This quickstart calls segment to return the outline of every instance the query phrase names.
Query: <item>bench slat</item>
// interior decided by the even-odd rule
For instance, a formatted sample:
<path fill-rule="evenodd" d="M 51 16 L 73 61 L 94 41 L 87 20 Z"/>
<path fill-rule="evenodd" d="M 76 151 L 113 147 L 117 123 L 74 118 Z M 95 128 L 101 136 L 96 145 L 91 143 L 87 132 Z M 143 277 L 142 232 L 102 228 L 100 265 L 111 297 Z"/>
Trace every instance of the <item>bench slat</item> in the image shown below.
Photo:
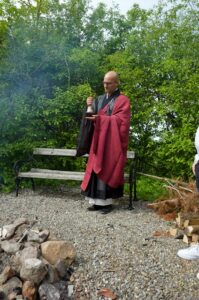
<path fill-rule="evenodd" d="M 63 156 L 70 156 L 75 157 L 76 155 L 76 149 L 64 149 L 46 148 L 34 148 L 33 153 L 35 155 L 46 155 Z M 131 158 L 131 159 L 135 158 L 135 154 L 134 151 L 127 151 L 127 158 Z M 89 155 L 84 155 L 84 157 L 87 157 Z"/>
<path fill-rule="evenodd" d="M 72 175 L 81 174 L 82 176 L 86 173 L 85 172 L 73 171 L 68 171 L 56 170 L 46 169 L 32 168 L 30 171 L 30 172 L 43 173 L 61 174 L 69 175 L 72 174 Z"/>
<path fill-rule="evenodd" d="M 82 172 L 64 171 L 55 170 L 41 169 L 31 169 L 31 171 L 25 172 L 19 172 L 18 177 L 23 178 L 36 178 L 51 179 L 70 180 L 75 180 L 79 181 L 83 180 L 84 174 L 86 173 Z M 124 174 L 125 182 L 128 182 L 129 176 L 128 174 Z"/>
<path fill-rule="evenodd" d="M 76 156 L 76 150 L 74 149 L 63 149 L 47 148 L 36 148 L 33 150 L 33 154 L 36 155 L 45 155 L 62 156 L 72 156 L 72 157 Z"/>
<path fill-rule="evenodd" d="M 68 174 L 52 173 L 42 172 L 44 173 L 36 172 L 20 172 L 18 175 L 18 177 L 23 178 L 35 178 L 52 179 L 69 180 L 76 180 L 80 181 L 83 180 L 83 176 L 85 175 L 79 174 L 77 171 L 77 174 Z"/>

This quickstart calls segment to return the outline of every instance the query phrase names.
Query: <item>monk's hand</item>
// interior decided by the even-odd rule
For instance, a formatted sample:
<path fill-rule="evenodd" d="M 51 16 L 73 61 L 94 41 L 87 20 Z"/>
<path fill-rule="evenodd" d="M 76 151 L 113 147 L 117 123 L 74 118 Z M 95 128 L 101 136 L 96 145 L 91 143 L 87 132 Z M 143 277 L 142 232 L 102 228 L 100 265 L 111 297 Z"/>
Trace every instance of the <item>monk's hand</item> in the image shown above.
<path fill-rule="evenodd" d="M 98 115 L 91 115 L 93 116 L 85 117 L 85 118 L 92 121 L 95 121 Z"/>
<path fill-rule="evenodd" d="M 88 106 L 92 106 L 94 99 L 92 96 L 89 96 L 86 101 L 87 105 Z"/>

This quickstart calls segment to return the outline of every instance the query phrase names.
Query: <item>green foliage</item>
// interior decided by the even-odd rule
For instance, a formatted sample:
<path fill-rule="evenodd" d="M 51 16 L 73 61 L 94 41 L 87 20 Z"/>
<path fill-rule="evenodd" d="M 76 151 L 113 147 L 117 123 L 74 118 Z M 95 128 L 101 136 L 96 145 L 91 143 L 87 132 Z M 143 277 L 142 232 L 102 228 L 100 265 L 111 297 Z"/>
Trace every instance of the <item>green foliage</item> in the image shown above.
<path fill-rule="evenodd" d="M 198 125 L 199 97 L 198 55 L 199 51 L 198 34 L 198 13 L 199 5 L 196 0 L 177 0 L 163 1 L 153 10 L 144 10 L 135 4 L 125 17 L 121 15 L 116 7 L 109 9 L 103 3 L 94 9 L 90 7 L 88 0 L 68 0 L 61 3 L 52 0 L 18 1 L 17 7 L 13 1 L 2 0 L 0 4 L 0 168 L 7 186 L 12 186 L 12 166 L 15 161 L 30 156 L 33 147 L 75 147 L 82 111 L 86 98 L 92 94 L 99 94 L 103 92 L 102 83 L 103 74 L 112 68 L 120 74 L 122 91 L 130 97 L 132 108 L 132 117 L 130 141 L 130 148 L 134 149 L 140 158 L 142 170 L 159 175 L 188 179 L 191 175 L 191 165 L 195 151 L 193 144 L 195 130 Z M 68 168 L 83 168 L 83 163 L 78 160 L 74 163 L 57 158 L 57 160 L 48 163 L 53 167 Z"/>

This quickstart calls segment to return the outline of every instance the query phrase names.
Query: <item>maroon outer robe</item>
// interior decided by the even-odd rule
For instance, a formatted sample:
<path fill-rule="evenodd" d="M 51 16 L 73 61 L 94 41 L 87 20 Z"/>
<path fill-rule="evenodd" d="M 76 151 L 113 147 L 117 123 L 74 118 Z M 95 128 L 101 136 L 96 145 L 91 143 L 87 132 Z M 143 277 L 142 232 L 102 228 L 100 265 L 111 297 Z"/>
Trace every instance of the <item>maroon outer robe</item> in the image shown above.
<path fill-rule="evenodd" d="M 85 174 L 83 181 L 81 185 L 81 190 L 85 191 L 88 185 L 92 172 L 96 173 L 98 178 L 105 182 L 109 187 L 116 188 L 124 183 L 124 168 L 126 160 L 126 156 L 128 144 L 128 140 L 130 121 L 130 101 L 125 95 L 121 95 L 116 98 L 111 117 L 107 115 L 106 112 L 109 106 L 107 105 L 99 111 L 95 123 L 95 127 L 88 161 Z"/>

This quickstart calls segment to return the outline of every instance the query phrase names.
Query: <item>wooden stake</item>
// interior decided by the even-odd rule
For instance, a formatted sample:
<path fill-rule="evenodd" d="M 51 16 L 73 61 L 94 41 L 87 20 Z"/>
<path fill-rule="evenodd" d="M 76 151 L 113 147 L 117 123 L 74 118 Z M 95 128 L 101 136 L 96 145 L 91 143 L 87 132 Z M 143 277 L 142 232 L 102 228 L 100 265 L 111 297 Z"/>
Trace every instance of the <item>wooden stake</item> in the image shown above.
<path fill-rule="evenodd" d="M 184 234 L 190 235 L 194 233 L 199 232 L 199 225 L 193 225 L 191 226 L 187 226 L 184 231 L 186 233 Z"/>
<path fill-rule="evenodd" d="M 169 230 L 171 236 L 172 236 L 176 237 L 178 233 L 178 229 L 176 228 L 172 228 L 172 226 Z"/>
<path fill-rule="evenodd" d="M 187 244 L 189 244 L 191 242 L 191 238 L 189 237 L 185 234 L 184 234 L 183 238 L 183 242 Z"/>
<path fill-rule="evenodd" d="M 199 235 L 197 234 L 193 234 L 192 237 L 192 242 L 196 242 L 195 243 L 199 241 Z"/>

